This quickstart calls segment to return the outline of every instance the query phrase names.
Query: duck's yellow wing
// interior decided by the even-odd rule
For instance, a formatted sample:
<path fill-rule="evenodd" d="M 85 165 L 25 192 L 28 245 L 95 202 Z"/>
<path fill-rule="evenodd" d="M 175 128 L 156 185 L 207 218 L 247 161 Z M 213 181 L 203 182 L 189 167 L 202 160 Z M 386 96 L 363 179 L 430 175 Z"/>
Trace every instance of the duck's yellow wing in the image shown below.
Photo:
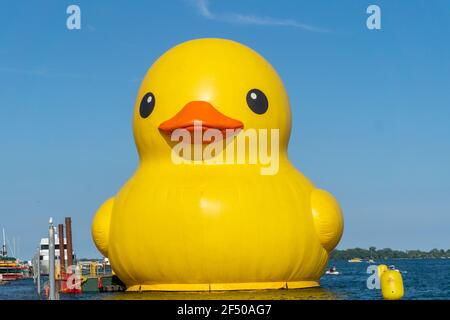
<path fill-rule="evenodd" d="M 111 216 L 112 211 L 114 204 L 114 198 L 110 198 L 100 206 L 100 207 L 97 211 L 92 224 L 92 236 L 95 244 L 99 251 L 106 257 L 108 257 L 108 252 L 109 236 Z"/>
<path fill-rule="evenodd" d="M 315 189 L 311 194 L 311 204 L 314 224 L 322 246 L 329 252 L 330 252 L 334 249 L 341 238 L 343 231 L 343 217 L 341 209 L 337 201 L 329 192 L 319 189 Z"/>

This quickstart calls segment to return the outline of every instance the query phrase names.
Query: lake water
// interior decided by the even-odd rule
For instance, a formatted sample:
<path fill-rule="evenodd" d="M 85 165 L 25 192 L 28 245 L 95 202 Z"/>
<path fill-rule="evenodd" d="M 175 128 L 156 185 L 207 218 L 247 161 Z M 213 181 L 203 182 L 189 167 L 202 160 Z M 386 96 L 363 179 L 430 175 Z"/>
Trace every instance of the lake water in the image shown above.
<path fill-rule="evenodd" d="M 345 261 L 330 261 L 329 266 L 335 266 L 342 273 L 338 276 L 324 275 L 321 280 L 321 288 L 290 290 L 276 290 L 228 292 L 176 293 L 163 293 L 159 292 L 141 293 L 114 293 L 67 295 L 62 295 L 61 299 L 153 299 L 258 299 L 264 300 L 269 299 L 334 299 L 345 300 L 349 299 L 364 300 L 377 300 L 382 299 L 380 290 L 368 290 L 366 283 L 369 274 L 366 273 L 369 263 L 349 263 Z M 379 264 L 395 265 L 402 273 L 404 284 L 405 294 L 404 299 L 450 299 L 450 259 L 398 260 L 375 261 Z M 19 299 L 39 299 L 32 279 L 15 281 L 5 285 L 0 285 L 0 300 Z"/>

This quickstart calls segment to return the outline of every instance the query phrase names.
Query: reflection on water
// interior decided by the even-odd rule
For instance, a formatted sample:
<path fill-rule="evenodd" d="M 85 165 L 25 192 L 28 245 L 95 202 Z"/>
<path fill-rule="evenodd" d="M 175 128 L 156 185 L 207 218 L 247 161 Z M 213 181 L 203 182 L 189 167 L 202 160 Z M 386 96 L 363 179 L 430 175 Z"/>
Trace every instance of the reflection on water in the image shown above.
<path fill-rule="evenodd" d="M 111 300 L 138 300 L 155 299 L 166 300 L 171 299 L 184 300 L 188 299 L 197 300 L 232 300 L 237 299 L 250 300 L 254 299 L 263 300 L 328 300 L 332 299 L 345 300 L 349 299 L 376 300 L 383 299 L 380 290 L 369 290 L 366 283 L 368 275 L 367 271 L 368 263 L 349 263 L 345 261 L 330 261 L 329 266 L 336 266 L 340 272 L 339 276 L 325 275 L 321 278 L 321 288 L 281 290 L 245 291 L 199 292 L 160 292 L 130 293 L 87 293 L 74 295 L 70 294 L 61 294 L 61 299 L 68 300 L 101 300 L 106 299 Z M 450 299 L 450 259 L 414 260 L 398 260 L 376 261 L 389 265 L 394 264 L 402 273 L 405 291 L 404 299 Z M 0 286 L 0 300 L 21 299 L 46 299 L 43 295 L 39 297 L 32 279 L 25 279 L 11 282 Z"/>
<path fill-rule="evenodd" d="M 201 292 L 131 292 L 117 293 L 114 295 L 108 297 L 108 299 L 119 300 L 335 300 L 337 295 L 323 288 L 310 288 L 308 289 L 295 289 L 285 290 L 287 289 L 273 290 L 225 291 Z"/>

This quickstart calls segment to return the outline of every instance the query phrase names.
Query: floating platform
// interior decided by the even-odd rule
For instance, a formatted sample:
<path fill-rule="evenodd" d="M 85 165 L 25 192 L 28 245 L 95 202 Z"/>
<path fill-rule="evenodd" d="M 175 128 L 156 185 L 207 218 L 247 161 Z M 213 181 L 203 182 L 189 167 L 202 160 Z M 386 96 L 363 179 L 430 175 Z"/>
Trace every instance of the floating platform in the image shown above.
<path fill-rule="evenodd" d="M 81 284 L 81 289 L 82 293 L 109 292 L 119 292 L 127 290 L 122 281 L 115 275 L 101 275 L 97 276 L 89 276 L 84 279 Z"/>

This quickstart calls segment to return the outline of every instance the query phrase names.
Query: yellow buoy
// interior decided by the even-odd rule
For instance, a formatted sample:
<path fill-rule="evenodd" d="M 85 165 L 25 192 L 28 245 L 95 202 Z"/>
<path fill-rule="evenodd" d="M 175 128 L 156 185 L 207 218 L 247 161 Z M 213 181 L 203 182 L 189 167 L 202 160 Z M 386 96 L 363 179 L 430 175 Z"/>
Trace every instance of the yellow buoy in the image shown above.
<path fill-rule="evenodd" d="M 386 265 L 382 264 L 378 266 L 378 276 L 381 283 L 381 277 L 384 272 L 388 270 L 388 267 Z"/>
<path fill-rule="evenodd" d="M 387 300 L 399 300 L 403 297 L 404 293 L 403 282 L 401 274 L 398 270 L 387 270 L 381 274 L 381 287 L 383 298 Z"/>

